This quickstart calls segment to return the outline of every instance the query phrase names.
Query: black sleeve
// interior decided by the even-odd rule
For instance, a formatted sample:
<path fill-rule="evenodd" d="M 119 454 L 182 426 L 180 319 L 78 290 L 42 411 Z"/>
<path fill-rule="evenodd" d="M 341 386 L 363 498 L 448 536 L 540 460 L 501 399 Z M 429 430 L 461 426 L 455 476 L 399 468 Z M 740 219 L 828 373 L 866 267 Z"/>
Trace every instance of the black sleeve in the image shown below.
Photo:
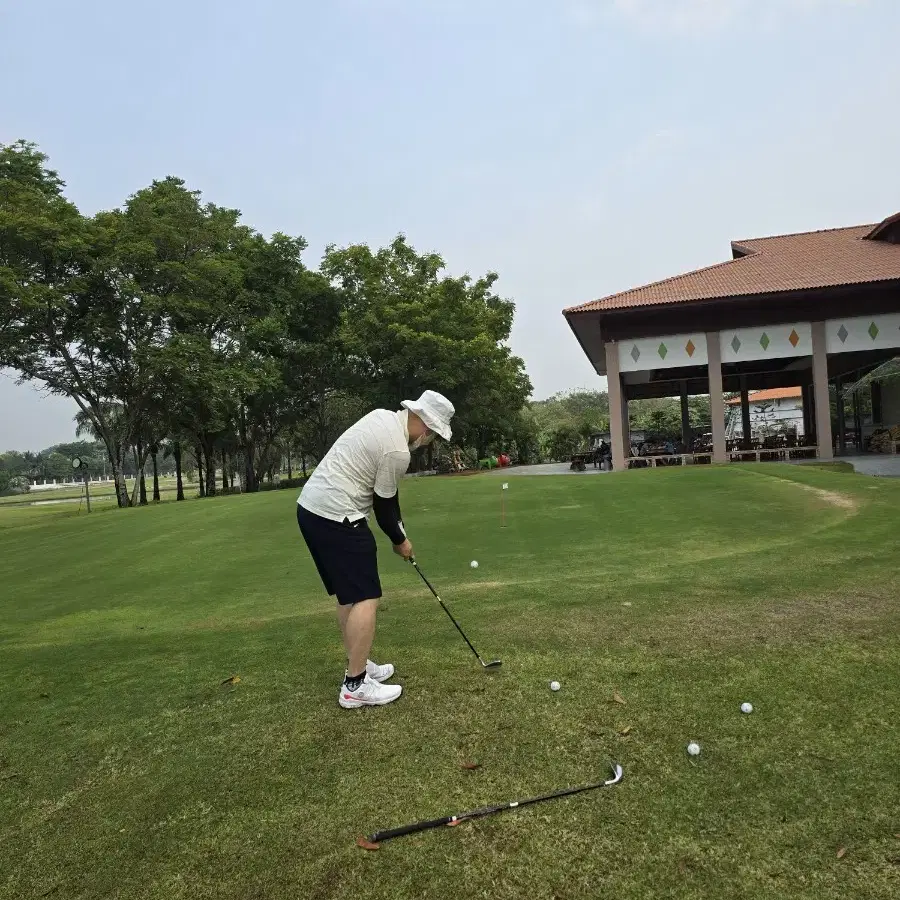
<path fill-rule="evenodd" d="M 384 498 L 375 493 L 373 499 L 373 509 L 376 520 L 379 526 L 395 546 L 404 543 L 407 538 L 403 527 L 399 502 L 399 493 L 389 498 Z"/>

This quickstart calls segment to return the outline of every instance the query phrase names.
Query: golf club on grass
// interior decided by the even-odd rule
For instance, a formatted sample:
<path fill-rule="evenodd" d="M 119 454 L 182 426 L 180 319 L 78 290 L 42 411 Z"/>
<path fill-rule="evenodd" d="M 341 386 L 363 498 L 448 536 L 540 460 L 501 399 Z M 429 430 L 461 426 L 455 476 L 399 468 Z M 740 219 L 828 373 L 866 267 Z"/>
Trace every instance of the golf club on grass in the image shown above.
<path fill-rule="evenodd" d="M 517 808 L 617 784 L 623 777 L 622 766 L 612 763 L 612 777 L 607 780 L 581 786 L 568 788 L 531 798 L 489 806 L 467 812 L 431 820 L 423 821 L 400 827 L 376 832 L 367 839 L 373 844 L 377 844 L 386 840 L 442 826 L 455 826 L 466 820 L 483 817 L 506 810 Z"/>
<path fill-rule="evenodd" d="M 460 626 L 436 591 L 419 567 L 414 557 L 410 557 L 409 561 L 416 570 L 462 636 L 478 660 L 485 669 L 496 668 L 502 665 L 502 661 L 498 659 L 487 662 L 484 661 L 467 637 Z"/>

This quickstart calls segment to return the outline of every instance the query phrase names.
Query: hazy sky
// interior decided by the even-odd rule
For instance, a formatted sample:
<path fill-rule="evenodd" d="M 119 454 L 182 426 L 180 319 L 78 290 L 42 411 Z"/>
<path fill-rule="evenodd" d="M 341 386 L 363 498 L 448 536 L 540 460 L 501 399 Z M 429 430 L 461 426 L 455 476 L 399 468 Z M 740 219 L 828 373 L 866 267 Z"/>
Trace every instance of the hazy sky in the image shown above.
<path fill-rule="evenodd" d="M 327 242 L 384 244 L 402 230 L 418 249 L 442 252 L 452 273 L 498 271 L 500 291 L 518 303 L 512 346 L 526 361 L 538 399 L 567 388 L 601 386 L 559 313 L 563 307 L 728 258 L 730 239 L 875 221 L 900 210 L 898 0 L 253 0 L 157 0 L 150 4 L 109 0 L 0 0 L 0 142 L 26 137 L 39 143 L 67 182 L 67 193 L 86 213 L 115 206 L 152 179 L 177 174 L 218 204 L 238 207 L 252 226 L 306 236 L 308 264 L 315 267 Z M 0 376 L 0 448 L 40 448 L 73 435 L 71 401 L 44 398 Z"/>

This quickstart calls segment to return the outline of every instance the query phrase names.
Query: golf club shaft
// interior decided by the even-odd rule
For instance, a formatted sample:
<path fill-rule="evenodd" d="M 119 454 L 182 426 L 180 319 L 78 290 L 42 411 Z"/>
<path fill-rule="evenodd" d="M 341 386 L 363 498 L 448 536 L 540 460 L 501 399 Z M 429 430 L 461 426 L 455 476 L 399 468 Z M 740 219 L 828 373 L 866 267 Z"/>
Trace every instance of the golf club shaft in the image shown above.
<path fill-rule="evenodd" d="M 464 639 L 466 643 L 480 662 L 484 665 L 483 661 L 477 651 L 467 637 L 462 629 L 427 578 L 416 562 L 412 557 L 410 561 L 432 593 Z"/>
<path fill-rule="evenodd" d="M 372 843 L 379 843 L 394 838 L 442 826 L 457 824 L 463 821 L 486 816 L 500 812 L 597 789 L 617 783 L 621 777 L 620 771 L 616 767 L 614 779 L 565 789 L 534 797 L 480 808 L 472 811 L 411 824 L 374 833 L 369 839 Z"/>

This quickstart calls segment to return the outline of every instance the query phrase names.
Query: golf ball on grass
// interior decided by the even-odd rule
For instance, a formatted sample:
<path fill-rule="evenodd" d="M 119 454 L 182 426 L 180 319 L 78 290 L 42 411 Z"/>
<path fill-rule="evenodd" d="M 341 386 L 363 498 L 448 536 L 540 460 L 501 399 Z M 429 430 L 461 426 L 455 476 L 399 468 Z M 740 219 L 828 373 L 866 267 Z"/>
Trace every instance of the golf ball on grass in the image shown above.
<path fill-rule="evenodd" d="M 559 691 L 561 687 L 560 683 L 557 681 L 551 681 L 550 683 L 550 687 L 551 691 Z"/>
<path fill-rule="evenodd" d="M 694 742 L 690 742 L 687 746 L 687 751 L 688 755 L 693 756 L 699 756 L 701 751 L 698 743 Z"/>
<path fill-rule="evenodd" d="M 474 569 L 478 568 L 479 564 L 476 560 L 472 560 L 470 563 L 470 567 Z"/>
<path fill-rule="evenodd" d="M 740 708 L 742 713 L 748 714 L 753 712 L 753 708 L 752 704 L 748 702 L 742 703 Z"/>

